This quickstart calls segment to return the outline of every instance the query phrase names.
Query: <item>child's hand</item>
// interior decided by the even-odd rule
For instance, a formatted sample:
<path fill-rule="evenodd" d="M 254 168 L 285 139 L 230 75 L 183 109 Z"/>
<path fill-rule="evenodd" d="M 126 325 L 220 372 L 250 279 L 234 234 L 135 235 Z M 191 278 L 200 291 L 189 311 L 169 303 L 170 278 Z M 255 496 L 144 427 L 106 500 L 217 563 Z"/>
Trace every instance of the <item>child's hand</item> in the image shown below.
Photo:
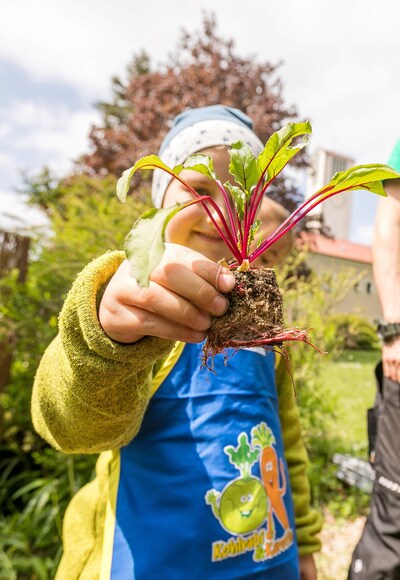
<path fill-rule="evenodd" d="M 228 292 L 234 287 L 234 277 L 227 269 L 189 248 L 174 244 L 166 244 L 166 249 L 162 259 L 150 276 L 150 285 L 146 288 L 139 287 L 131 272 L 128 262 L 124 261 L 112 278 L 106 289 L 100 304 L 99 313 L 100 324 L 111 339 L 123 343 L 132 343 L 147 335 L 187 342 L 200 342 L 205 339 L 206 331 L 211 325 L 210 315 L 221 315 L 227 310 L 228 302 L 221 292 Z"/>

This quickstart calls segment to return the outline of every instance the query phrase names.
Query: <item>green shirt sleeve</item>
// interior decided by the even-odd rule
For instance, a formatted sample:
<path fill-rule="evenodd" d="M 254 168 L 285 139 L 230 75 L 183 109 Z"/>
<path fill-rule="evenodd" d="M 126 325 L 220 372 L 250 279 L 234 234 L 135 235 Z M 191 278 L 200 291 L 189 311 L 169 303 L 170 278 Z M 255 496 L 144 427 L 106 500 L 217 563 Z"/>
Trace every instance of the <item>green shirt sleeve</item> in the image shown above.
<path fill-rule="evenodd" d="M 302 438 L 302 432 L 299 412 L 295 397 L 294 386 L 288 370 L 286 358 L 282 356 L 278 363 L 276 374 L 280 420 L 282 428 L 283 439 L 294 505 L 295 515 L 296 531 L 300 555 L 306 555 L 320 550 L 321 546 L 318 534 L 322 527 L 322 518 L 319 512 L 310 506 L 311 498 L 309 481 L 307 476 L 308 456 Z"/>
<path fill-rule="evenodd" d="M 32 405 L 33 424 L 38 433 L 53 446 L 67 453 L 95 453 L 119 447 L 128 443 L 139 430 L 148 401 L 153 367 L 156 361 L 166 356 L 173 346 L 174 342 L 153 337 L 145 337 L 135 344 L 127 345 L 114 342 L 104 332 L 98 321 L 97 312 L 98 301 L 103 289 L 124 259 L 124 252 L 110 252 L 90 263 L 78 276 L 67 297 L 59 318 L 59 334 L 47 349 L 38 368 L 33 386 Z"/>

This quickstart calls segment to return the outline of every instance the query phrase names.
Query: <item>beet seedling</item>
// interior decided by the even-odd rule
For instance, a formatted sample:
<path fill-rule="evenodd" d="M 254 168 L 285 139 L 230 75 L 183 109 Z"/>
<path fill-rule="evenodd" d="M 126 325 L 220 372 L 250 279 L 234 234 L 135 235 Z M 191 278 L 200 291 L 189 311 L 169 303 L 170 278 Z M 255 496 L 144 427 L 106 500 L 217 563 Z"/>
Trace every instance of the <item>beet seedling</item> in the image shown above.
<path fill-rule="evenodd" d="M 168 208 L 148 210 L 138 218 L 127 238 L 125 249 L 133 274 L 140 285 L 147 286 L 151 272 L 163 256 L 166 226 L 176 213 L 195 203 L 201 203 L 233 258 L 228 266 L 235 274 L 237 283 L 233 291 L 227 295 L 231 305 L 225 315 L 213 320 L 205 347 L 205 353 L 213 355 L 230 346 L 237 348 L 260 345 L 268 346 L 280 344 L 287 340 L 301 340 L 308 342 L 306 333 L 297 329 L 287 329 L 283 328 L 282 301 L 273 270 L 251 266 L 255 261 L 312 210 L 325 200 L 346 191 L 365 189 L 378 195 L 387 196 L 381 181 L 400 177 L 399 173 L 386 165 L 379 164 L 359 165 L 334 175 L 330 182 L 315 193 L 302 204 L 266 239 L 256 238 L 261 223 L 256 216 L 268 188 L 288 163 L 308 142 L 308 136 L 312 130 L 309 122 L 299 123 L 289 123 L 270 137 L 261 153 L 256 158 L 247 144 L 240 141 L 232 144 L 229 150 L 230 158 L 229 171 L 235 181 L 235 186 L 228 182 L 222 184 L 215 173 L 211 157 L 201 153 L 190 154 L 183 163 L 170 169 L 157 155 L 149 155 L 138 160 L 134 166 L 124 172 L 117 185 L 117 196 L 125 203 L 132 176 L 139 170 L 161 169 L 182 183 L 193 196 L 193 200 Z M 200 172 L 215 181 L 224 198 L 224 212 L 211 196 L 199 195 L 179 174 L 185 169 Z M 244 301 L 248 303 L 247 312 L 241 306 L 240 313 L 236 313 L 237 303 Z M 260 282 L 256 278 L 257 271 L 264 271 Z M 219 216 L 219 222 L 213 216 L 214 212 Z"/>

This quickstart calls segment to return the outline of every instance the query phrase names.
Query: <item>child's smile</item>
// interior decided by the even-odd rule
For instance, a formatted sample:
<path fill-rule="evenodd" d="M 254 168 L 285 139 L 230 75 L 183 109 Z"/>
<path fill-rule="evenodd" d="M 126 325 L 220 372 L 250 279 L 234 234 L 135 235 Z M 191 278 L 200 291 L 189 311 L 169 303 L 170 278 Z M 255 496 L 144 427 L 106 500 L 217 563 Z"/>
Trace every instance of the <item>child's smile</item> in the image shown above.
<path fill-rule="evenodd" d="M 217 261 L 223 258 L 230 259 L 227 248 L 201 204 L 195 204 L 176 214 L 168 225 L 166 232 L 167 241 L 186 246 L 201 253 L 213 261 Z M 222 195 L 216 184 L 206 176 L 190 170 L 184 170 L 181 174 L 182 178 L 201 194 L 212 196 L 223 212 Z M 233 179 L 228 170 L 230 157 L 226 147 L 214 147 L 203 152 L 212 156 L 215 171 L 222 183 L 229 181 L 234 184 Z M 163 203 L 163 207 L 170 207 L 176 204 L 193 198 L 189 191 L 177 180 L 173 180 L 167 189 Z M 220 221 L 218 216 L 213 214 L 216 221 Z"/>

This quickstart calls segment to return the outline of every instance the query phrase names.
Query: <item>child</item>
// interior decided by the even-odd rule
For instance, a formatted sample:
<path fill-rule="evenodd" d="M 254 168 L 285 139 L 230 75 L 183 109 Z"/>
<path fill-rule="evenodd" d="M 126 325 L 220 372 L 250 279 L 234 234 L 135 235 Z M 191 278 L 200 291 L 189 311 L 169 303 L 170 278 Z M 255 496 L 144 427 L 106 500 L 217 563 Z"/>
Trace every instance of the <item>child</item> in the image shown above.
<path fill-rule="evenodd" d="M 44 354 L 35 381 L 32 405 L 34 426 L 49 443 L 67 453 L 100 453 L 96 479 L 81 490 L 72 501 L 64 518 L 64 552 L 57 578 L 71 580 L 82 578 L 201 580 L 210 579 L 256 579 L 291 580 L 316 577 L 312 553 L 319 549 L 320 516 L 309 508 L 309 486 L 305 473 L 307 457 L 301 440 L 299 418 L 292 385 L 283 360 L 262 349 L 239 350 L 225 365 L 223 355 L 214 358 L 215 375 L 200 367 L 201 347 L 212 316 L 222 315 L 228 306 L 224 294 L 233 288 L 233 275 L 216 261 L 230 257 L 200 204 L 194 204 L 177 214 L 168 225 L 166 251 L 160 264 L 154 269 L 148 289 L 137 286 L 122 252 L 109 253 L 88 265 L 74 283 L 60 315 L 59 334 Z M 171 166 L 183 161 L 187 155 L 200 150 L 210 154 L 221 183 L 232 179 L 228 172 L 229 155 L 225 145 L 243 139 L 257 155 L 263 146 L 252 130 L 251 120 L 240 111 L 219 105 L 191 110 L 180 115 L 161 146 L 160 157 Z M 155 206 L 171 206 L 191 196 L 179 182 L 156 170 L 153 179 L 152 195 Z M 198 192 L 205 192 L 221 202 L 221 193 L 206 176 L 186 169 L 182 175 Z"/>

